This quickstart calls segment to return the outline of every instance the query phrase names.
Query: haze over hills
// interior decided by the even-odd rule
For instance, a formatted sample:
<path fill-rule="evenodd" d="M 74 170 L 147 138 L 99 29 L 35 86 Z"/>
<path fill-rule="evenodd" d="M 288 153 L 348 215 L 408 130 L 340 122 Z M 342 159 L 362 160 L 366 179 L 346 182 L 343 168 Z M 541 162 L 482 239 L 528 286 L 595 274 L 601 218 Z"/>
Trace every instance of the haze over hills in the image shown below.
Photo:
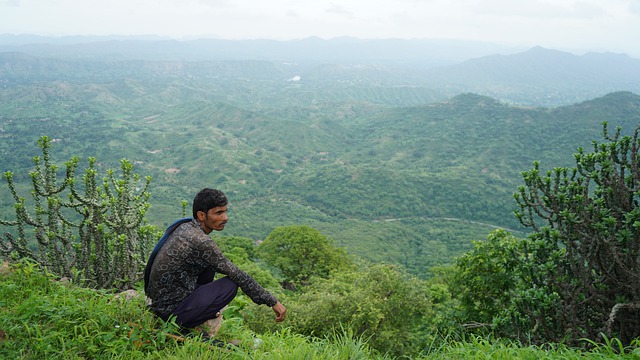
<path fill-rule="evenodd" d="M 429 71 L 427 76 L 428 82 L 459 89 L 463 89 L 515 103 L 537 105 L 552 105 L 569 104 L 600 96 L 610 92 L 624 90 L 640 93 L 640 61 L 623 54 L 603 53 L 589 53 L 579 56 L 559 51 L 536 47 L 524 52 L 508 55 L 494 55 L 468 60 L 459 64 Z"/>
<path fill-rule="evenodd" d="M 261 39 L 250 40 L 200 39 L 178 41 L 156 37 L 94 36 L 42 37 L 43 36 L 0 34 L 0 52 L 21 52 L 36 56 L 69 59 L 184 61 L 220 61 L 229 60 L 291 61 L 307 63 L 315 65 L 323 63 L 381 63 L 429 66 L 453 64 L 472 58 L 498 53 L 512 53 L 524 49 L 477 41 L 425 39 L 370 39 L 370 40 L 345 37 L 326 40 L 314 37 L 295 40 L 282 41 Z"/>
<path fill-rule="evenodd" d="M 162 227 L 179 215 L 180 200 L 190 200 L 195 190 L 208 185 L 224 189 L 232 198 L 233 220 L 225 233 L 262 239 L 277 225 L 306 224 L 317 228 L 353 253 L 371 260 L 399 264 L 424 277 L 431 266 L 447 262 L 498 226 L 525 235 L 511 213 L 515 205 L 511 196 L 521 183 L 520 172 L 529 169 L 534 161 L 541 161 L 543 168 L 571 165 L 576 147 L 589 148 L 592 140 L 599 139 L 603 120 L 628 132 L 640 123 L 640 61 L 620 54 L 573 54 L 540 48 L 504 55 L 489 55 L 439 67 L 396 62 L 351 63 L 347 61 L 286 62 L 269 59 L 210 59 L 201 61 L 136 59 L 119 56 L 100 58 L 110 47 L 87 41 L 86 49 L 68 56 L 53 57 L 82 44 L 35 45 L 42 53 L 29 52 L 27 45 L 0 54 L 0 143 L 1 171 L 11 170 L 26 188 L 38 137 L 46 134 L 56 140 L 53 151 L 59 164 L 77 154 L 85 163 L 88 156 L 96 156 L 101 170 L 118 167 L 118 160 L 125 157 L 135 163 L 136 173 L 153 176 L 151 221 Z M 157 42 L 117 40 L 113 43 L 152 52 Z M 5 189 L 0 188 L 0 216 L 8 214 L 13 204 Z M 305 47 L 324 42 L 318 39 L 305 39 Z M 94 49 L 101 51 L 81 59 Z"/>
<path fill-rule="evenodd" d="M 444 100 L 461 93 L 472 92 L 510 103 L 532 106 L 555 106 L 572 104 L 617 91 L 640 92 L 640 61 L 623 54 L 591 53 L 580 55 L 538 47 L 523 52 L 483 43 L 425 40 L 363 40 L 348 38 L 325 40 L 313 38 L 294 41 L 252 40 L 239 41 L 223 40 L 195 40 L 191 41 L 126 39 L 96 41 L 102 38 L 40 39 L 43 43 L 3 34 L 0 38 L 0 84 L 10 81 L 69 80 L 89 79 L 102 82 L 124 77 L 137 79 L 168 78 L 190 81 L 207 81 L 220 83 L 220 93 L 226 93 L 229 86 L 250 95 L 248 99 L 228 98 L 223 101 L 253 101 L 256 107 L 280 106 L 283 98 L 290 104 L 304 106 L 319 102 L 363 101 L 392 106 L 410 106 Z"/>

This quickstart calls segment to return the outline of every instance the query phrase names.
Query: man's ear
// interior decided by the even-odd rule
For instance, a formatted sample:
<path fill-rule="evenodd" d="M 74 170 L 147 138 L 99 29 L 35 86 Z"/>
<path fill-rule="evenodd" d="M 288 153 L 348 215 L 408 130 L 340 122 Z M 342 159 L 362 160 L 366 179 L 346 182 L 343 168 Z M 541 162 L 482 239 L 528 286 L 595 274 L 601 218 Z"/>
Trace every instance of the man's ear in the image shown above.
<path fill-rule="evenodd" d="M 197 214 L 197 219 L 200 221 L 204 221 L 206 218 L 206 213 L 202 211 L 197 211 L 196 216 Z"/>

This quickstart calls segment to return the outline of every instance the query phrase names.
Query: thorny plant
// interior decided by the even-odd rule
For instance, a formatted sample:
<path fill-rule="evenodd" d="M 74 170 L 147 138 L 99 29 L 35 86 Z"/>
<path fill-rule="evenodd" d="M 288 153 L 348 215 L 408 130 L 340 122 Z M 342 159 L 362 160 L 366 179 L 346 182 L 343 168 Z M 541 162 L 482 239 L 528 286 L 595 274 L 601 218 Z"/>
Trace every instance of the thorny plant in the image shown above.
<path fill-rule="evenodd" d="M 66 171 L 63 180 L 58 180 L 58 167 L 52 163 L 50 153 L 52 139 L 44 135 L 37 141 L 43 155 L 33 157 L 35 168 L 30 174 L 32 186 L 32 202 L 28 203 L 26 199 L 18 194 L 13 172 L 3 173 L 14 201 L 15 221 L 0 220 L 0 224 L 12 227 L 14 231 L 4 233 L 0 239 L 0 255 L 9 258 L 27 258 L 32 259 L 58 276 L 72 278 L 77 282 L 89 287 L 123 289 L 132 288 L 139 279 L 149 248 L 157 236 L 153 227 L 146 224 L 145 215 L 149 207 L 149 197 L 148 188 L 151 178 L 146 176 L 142 185 L 139 175 L 133 173 L 133 164 L 124 158 L 120 163 L 121 175 L 117 176 L 113 170 L 109 169 L 106 176 L 100 182 L 95 158 L 88 158 L 89 164 L 80 180 L 76 176 L 79 159 L 75 156 L 65 163 Z M 30 212 L 28 204 L 34 206 Z"/>

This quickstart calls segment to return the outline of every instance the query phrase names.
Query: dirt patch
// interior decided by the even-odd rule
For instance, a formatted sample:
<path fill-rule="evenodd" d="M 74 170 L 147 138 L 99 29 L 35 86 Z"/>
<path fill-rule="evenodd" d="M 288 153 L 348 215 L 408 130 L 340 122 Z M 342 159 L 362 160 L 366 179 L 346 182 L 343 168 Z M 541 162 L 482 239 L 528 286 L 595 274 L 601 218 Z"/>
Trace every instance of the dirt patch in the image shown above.
<path fill-rule="evenodd" d="M 126 301 L 130 301 L 135 298 L 139 297 L 140 295 L 137 290 L 132 289 L 128 289 L 130 290 L 126 290 L 119 293 L 114 296 L 115 299 L 123 299 Z"/>
<path fill-rule="evenodd" d="M 181 170 L 178 168 L 167 168 L 169 169 L 165 169 L 165 173 L 172 174 L 176 174 L 180 173 Z"/>
<path fill-rule="evenodd" d="M 3 261 L 0 265 L 0 275 L 4 274 L 9 273 L 10 269 L 9 262 L 7 261 Z"/>

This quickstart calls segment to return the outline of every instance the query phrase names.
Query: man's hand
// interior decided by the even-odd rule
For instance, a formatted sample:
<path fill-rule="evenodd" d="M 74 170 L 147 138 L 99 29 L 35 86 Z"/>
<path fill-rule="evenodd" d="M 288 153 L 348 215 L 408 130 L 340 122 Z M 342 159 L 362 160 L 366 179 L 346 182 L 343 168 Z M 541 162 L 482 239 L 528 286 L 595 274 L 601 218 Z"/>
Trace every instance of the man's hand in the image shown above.
<path fill-rule="evenodd" d="M 285 320 L 286 314 L 286 309 L 278 300 L 277 302 L 272 308 L 276 315 L 275 321 L 277 322 L 281 322 Z"/>

